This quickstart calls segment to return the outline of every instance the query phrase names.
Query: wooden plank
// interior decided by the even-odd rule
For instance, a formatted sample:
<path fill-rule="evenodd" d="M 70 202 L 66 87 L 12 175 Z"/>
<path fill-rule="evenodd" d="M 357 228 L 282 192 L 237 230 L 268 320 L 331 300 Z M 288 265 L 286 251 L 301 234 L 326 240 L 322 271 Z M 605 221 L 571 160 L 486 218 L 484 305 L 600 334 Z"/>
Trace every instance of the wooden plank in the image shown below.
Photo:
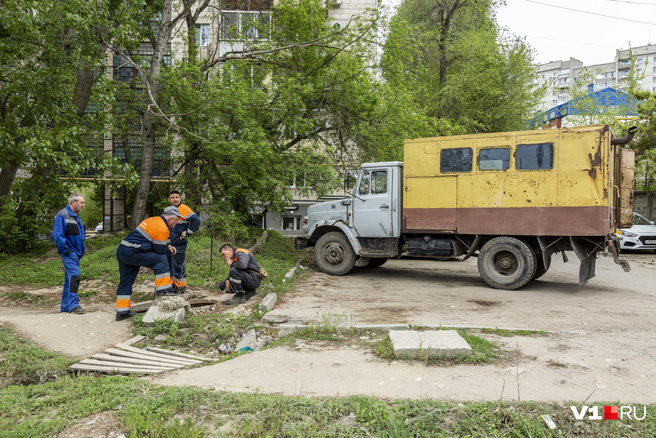
<path fill-rule="evenodd" d="M 155 347 L 146 347 L 148 351 L 151 351 L 179 357 L 195 360 L 205 361 L 209 361 L 213 360 L 213 359 L 196 356 L 176 351 L 167 350 Z"/>
<path fill-rule="evenodd" d="M 79 371 L 93 371 L 107 373 L 134 374 L 157 374 L 163 371 L 143 370 L 145 369 L 134 368 L 116 367 L 78 364 L 74 364 L 68 367 L 70 370 Z"/>
<path fill-rule="evenodd" d="M 180 364 L 179 365 L 169 364 L 162 362 L 154 362 L 150 360 L 145 360 L 137 359 L 107 354 L 96 354 L 91 357 L 92 359 L 105 360 L 129 364 L 142 365 L 154 365 L 164 367 L 171 369 L 181 368 L 185 366 Z"/>
<path fill-rule="evenodd" d="M 172 359 L 170 361 L 169 359 L 150 357 L 139 353 L 111 348 L 104 350 L 105 353 L 113 355 L 125 357 L 142 360 L 148 360 L 170 364 L 177 365 L 188 366 L 189 364 L 176 361 Z"/>
<path fill-rule="evenodd" d="M 157 366 L 149 366 L 129 364 L 122 363 L 103 360 L 85 359 L 81 361 L 80 360 L 79 364 L 90 365 L 109 366 L 117 368 L 136 368 L 154 371 L 168 371 L 174 369 L 172 368 L 163 367 Z"/>
<path fill-rule="evenodd" d="M 129 352 L 139 353 L 151 357 L 156 357 L 164 359 L 173 360 L 179 363 L 182 363 L 188 365 L 193 365 L 198 364 L 203 362 L 201 361 L 181 358 L 173 356 L 169 354 L 164 354 L 152 352 L 129 346 L 125 344 L 119 344 L 116 346 Z"/>

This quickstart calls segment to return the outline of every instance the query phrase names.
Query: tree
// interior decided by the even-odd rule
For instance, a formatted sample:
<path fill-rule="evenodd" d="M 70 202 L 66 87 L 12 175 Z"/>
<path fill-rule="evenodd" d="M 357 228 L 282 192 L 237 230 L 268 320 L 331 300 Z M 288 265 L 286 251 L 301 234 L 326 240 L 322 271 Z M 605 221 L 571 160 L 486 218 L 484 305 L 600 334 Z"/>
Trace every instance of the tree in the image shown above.
<path fill-rule="evenodd" d="M 111 38 L 109 12 L 114 5 L 108 1 L 89 2 L 78 0 L 63 2 L 53 1 L 5 0 L 0 9 L 0 202 L 2 221 L 0 228 L 0 241 L 4 242 L 3 250 L 12 251 L 18 248 L 29 248 L 37 234 L 44 231 L 51 221 L 50 210 L 61 207 L 72 187 L 71 180 L 61 177 L 73 178 L 90 168 L 102 168 L 102 156 L 86 145 L 90 136 L 96 136 L 103 131 L 106 121 L 104 111 L 88 111 L 88 102 L 93 101 L 96 108 L 101 108 L 111 100 L 111 90 L 104 78 L 98 74 L 104 58 L 103 39 Z"/>
<path fill-rule="evenodd" d="M 402 159 L 402 139 L 415 134 L 433 135 L 450 130 L 449 124 L 439 123 L 414 111 L 415 106 L 406 95 L 394 93 L 373 74 L 376 59 L 373 42 L 379 17 L 377 11 L 352 21 L 346 29 L 335 32 L 326 21 L 327 12 L 324 2 L 315 0 L 292 1 L 284 0 L 276 4 L 274 25 L 264 18 L 246 30 L 269 38 L 243 38 L 239 47 L 232 51 L 200 59 L 190 44 L 186 58 L 163 71 L 160 77 L 162 102 L 167 102 L 167 113 L 160 113 L 160 120 L 170 133 L 166 141 L 180 162 L 174 173 L 186 168 L 179 181 L 196 194 L 204 187 L 210 192 L 213 220 L 225 227 L 226 221 L 252 222 L 265 210 L 282 211 L 291 201 L 289 182 L 296 179 L 299 190 L 307 193 L 310 189 L 320 196 L 327 193 L 337 182 L 336 167 L 372 159 Z M 189 19 L 191 12 L 185 21 L 188 41 L 193 41 L 196 19 Z"/>
<path fill-rule="evenodd" d="M 506 35 L 494 21 L 494 9 L 499 2 L 491 0 L 406 0 L 401 5 L 391 24 L 390 34 L 385 46 L 382 65 L 385 78 L 396 87 L 411 88 L 416 101 L 427 110 L 427 114 L 461 126 L 468 132 L 491 132 L 521 129 L 540 101 L 541 91 L 533 86 L 537 66 L 532 63 L 532 51 L 522 39 Z"/>

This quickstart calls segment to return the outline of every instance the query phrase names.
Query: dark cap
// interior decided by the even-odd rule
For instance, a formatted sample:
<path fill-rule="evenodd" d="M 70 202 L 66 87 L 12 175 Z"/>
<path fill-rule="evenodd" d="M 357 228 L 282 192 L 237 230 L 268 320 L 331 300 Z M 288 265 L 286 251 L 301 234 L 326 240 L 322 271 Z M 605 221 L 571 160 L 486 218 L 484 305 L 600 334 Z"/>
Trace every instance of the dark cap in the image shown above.
<path fill-rule="evenodd" d="M 174 189 L 175 190 L 171 190 L 168 194 L 169 197 L 172 194 L 176 193 L 180 195 L 180 192 L 179 191 Z"/>
<path fill-rule="evenodd" d="M 175 215 L 181 218 L 184 218 L 180 213 L 178 208 L 174 206 L 169 206 L 164 209 L 164 214 L 167 215 Z"/>

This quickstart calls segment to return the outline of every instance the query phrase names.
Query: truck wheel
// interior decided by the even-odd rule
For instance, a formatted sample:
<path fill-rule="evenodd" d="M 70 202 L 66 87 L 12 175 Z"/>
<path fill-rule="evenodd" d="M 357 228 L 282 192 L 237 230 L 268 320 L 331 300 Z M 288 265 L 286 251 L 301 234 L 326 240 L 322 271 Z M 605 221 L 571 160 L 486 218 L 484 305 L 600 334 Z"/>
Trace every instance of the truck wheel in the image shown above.
<path fill-rule="evenodd" d="M 493 288 L 511 290 L 518 289 L 531 281 L 535 274 L 536 268 L 535 255 L 531 247 L 521 240 L 510 237 L 497 237 L 487 242 L 482 248 L 478 258 L 478 265 L 479 273 L 487 284 Z"/>
<path fill-rule="evenodd" d="M 320 270 L 331 275 L 339 276 L 344 275 L 351 271 L 355 264 L 356 260 L 355 254 L 348 240 L 344 234 L 340 232 L 330 232 L 320 237 L 315 246 L 314 252 L 315 260 Z"/>
<path fill-rule="evenodd" d="M 389 258 L 370 258 L 369 263 L 364 267 L 367 268 L 376 268 L 381 266 L 387 262 Z"/>

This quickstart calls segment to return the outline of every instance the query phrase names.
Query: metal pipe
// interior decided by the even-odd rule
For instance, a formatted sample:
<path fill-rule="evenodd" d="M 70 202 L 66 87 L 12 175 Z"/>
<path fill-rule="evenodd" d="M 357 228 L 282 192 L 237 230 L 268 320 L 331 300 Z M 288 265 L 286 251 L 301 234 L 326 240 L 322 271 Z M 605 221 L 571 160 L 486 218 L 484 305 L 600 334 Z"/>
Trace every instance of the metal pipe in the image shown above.
<path fill-rule="evenodd" d="M 611 145 L 621 145 L 629 143 L 633 138 L 638 129 L 636 126 L 633 126 L 629 128 L 627 136 L 621 138 L 617 138 L 611 139 Z"/>

